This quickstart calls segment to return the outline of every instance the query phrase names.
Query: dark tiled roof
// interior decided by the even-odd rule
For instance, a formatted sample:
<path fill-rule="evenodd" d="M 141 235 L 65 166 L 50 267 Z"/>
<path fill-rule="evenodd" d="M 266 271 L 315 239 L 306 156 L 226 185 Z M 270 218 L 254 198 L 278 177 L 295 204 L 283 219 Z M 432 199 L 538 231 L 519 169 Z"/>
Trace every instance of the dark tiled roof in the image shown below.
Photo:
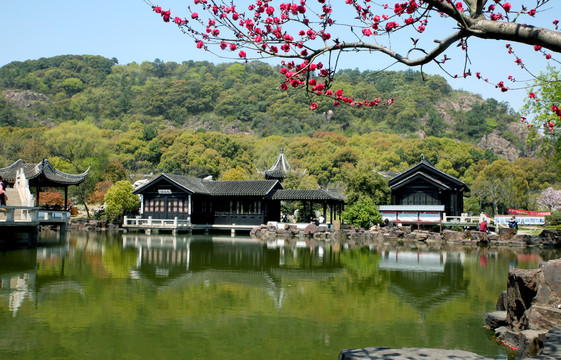
<path fill-rule="evenodd" d="M 203 180 L 201 179 L 186 176 L 171 174 L 162 174 L 162 175 L 189 191 L 193 193 L 210 195 L 211 191 L 206 187 Z"/>
<path fill-rule="evenodd" d="M 396 176 L 392 178 L 388 181 L 388 186 L 392 187 L 397 183 L 401 182 L 405 178 L 409 178 L 413 174 L 417 173 L 422 169 L 427 169 L 432 172 L 450 181 L 460 187 L 463 187 L 465 191 L 469 191 L 469 187 L 465 183 L 458 179 L 438 169 L 428 160 L 423 156 L 420 162 L 403 172 Z"/>
<path fill-rule="evenodd" d="M 413 180 L 417 178 L 423 178 L 427 181 L 438 187 L 439 189 L 444 190 L 450 190 L 450 187 L 438 180 L 421 171 L 417 171 L 409 176 L 394 184 L 389 187 L 393 190 L 398 189 L 405 186 Z"/>
<path fill-rule="evenodd" d="M 293 200 L 304 200 L 327 201 L 344 201 L 344 196 L 338 192 L 320 189 L 312 190 L 288 189 L 284 190 L 277 190 L 271 199 L 276 200 L 284 200 L 288 201 Z"/>
<path fill-rule="evenodd" d="M 236 181 L 220 181 L 204 180 L 187 176 L 163 173 L 134 191 L 135 194 L 141 194 L 146 189 L 156 182 L 164 178 L 173 183 L 184 190 L 194 194 L 217 196 L 267 196 L 276 188 L 282 188 L 278 180 L 258 180 Z"/>
<path fill-rule="evenodd" d="M 280 186 L 279 180 L 257 180 L 235 181 L 203 181 L 204 186 L 209 189 L 213 196 L 268 196 L 274 188 Z"/>
<path fill-rule="evenodd" d="M 0 170 L 0 176 L 7 181 L 15 181 L 17 172 L 22 167 L 26 177 L 31 185 L 51 186 L 55 187 L 61 185 L 77 185 L 83 182 L 86 178 L 90 168 L 81 174 L 71 174 L 63 172 L 54 168 L 54 166 L 46 159 L 37 164 L 26 164 L 20 159 L 11 165 Z"/>

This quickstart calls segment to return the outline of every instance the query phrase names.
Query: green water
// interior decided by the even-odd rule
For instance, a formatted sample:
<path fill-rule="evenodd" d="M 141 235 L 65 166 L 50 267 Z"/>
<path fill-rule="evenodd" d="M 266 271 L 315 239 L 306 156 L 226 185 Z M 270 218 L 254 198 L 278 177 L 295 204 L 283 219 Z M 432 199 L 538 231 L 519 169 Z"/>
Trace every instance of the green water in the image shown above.
<path fill-rule="evenodd" d="M 69 233 L 64 243 L 48 238 L 47 245 L 31 250 L 0 251 L 0 359 L 283 359 L 336 359 L 341 349 L 374 346 L 407 347 L 430 347 L 468 350 L 485 356 L 507 359 L 507 349 L 495 344 L 490 333 L 483 328 L 483 313 L 493 310 L 499 293 L 505 289 L 508 270 L 513 267 L 536 267 L 541 261 L 559 257 L 557 252 L 517 249 L 494 249 L 460 248 L 437 252 L 422 252 L 415 249 L 393 249 L 382 244 L 368 249 L 347 249 L 338 245 L 318 247 L 304 243 L 258 243 L 246 237 L 214 236 L 178 236 L 122 234 Z"/>

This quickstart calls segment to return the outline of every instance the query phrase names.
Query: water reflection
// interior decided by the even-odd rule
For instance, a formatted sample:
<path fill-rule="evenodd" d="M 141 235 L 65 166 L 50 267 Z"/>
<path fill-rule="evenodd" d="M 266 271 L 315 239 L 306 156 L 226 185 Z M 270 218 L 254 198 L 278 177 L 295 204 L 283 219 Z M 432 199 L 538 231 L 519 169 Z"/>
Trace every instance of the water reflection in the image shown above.
<path fill-rule="evenodd" d="M 335 359 L 342 348 L 370 346 L 458 348 L 497 358 L 506 358 L 505 350 L 490 342 L 481 326 L 483 313 L 493 309 L 498 295 L 505 288 L 507 271 L 514 266 L 534 267 L 543 261 L 560 256 L 556 250 L 497 248 L 447 248 L 435 252 L 380 243 L 361 249 L 350 249 L 337 243 L 329 244 L 304 240 L 280 240 L 258 242 L 248 237 L 147 235 L 141 234 L 69 233 L 65 243 L 26 250 L 0 252 L 0 339 L 11 339 L 0 343 L 0 358 L 19 358 L 27 351 L 34 353 L 30 357 L 57 357 L 59 348 L 64 348 L 68 358 L 76 358 L 83 353 L 95 354 L 90 358 L 111 358 L 104 350 L 125 342 L 122 358 L 165 359 L 191 352 L 196 348 L 213 349 L 212 354 L 198 353 L 210 359 L 284 358 Z M 181 338 L 170 348 L 166 339 Z M 37 338 L 32 344 L 27 343 L 31 333 Z"/>

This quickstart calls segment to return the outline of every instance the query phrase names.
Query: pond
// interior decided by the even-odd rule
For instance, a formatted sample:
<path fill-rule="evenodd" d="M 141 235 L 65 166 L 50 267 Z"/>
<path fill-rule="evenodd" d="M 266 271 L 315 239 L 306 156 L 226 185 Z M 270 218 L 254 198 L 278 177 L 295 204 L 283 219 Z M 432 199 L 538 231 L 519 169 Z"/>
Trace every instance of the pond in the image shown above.
<path fill-rule="evenodd" d="M 214 235 L 159 235 L 71 232 L 61 241 L 47 236 L 41 246 L 35 249 L 0 251 L 0 359 L 244 359 L 336 359 L 341 349 L 375 346 L 460 349 L 499 359 L 508 359 L 507 350 L 494 342 L 492 333 L 483 328 L 484 312 L 493 311 L 500 291 L 505 290 L 508 270 L 514 267 L 534 268 L 542 261 L 560 257 L 557 251 L 519 248 L 480 248 L 462 247 L 430 252 L 382 244 L 360 249 L 349 249 L 338 243 L 312 247 L 304 241 L 262 243 L 244 236 Z"/>

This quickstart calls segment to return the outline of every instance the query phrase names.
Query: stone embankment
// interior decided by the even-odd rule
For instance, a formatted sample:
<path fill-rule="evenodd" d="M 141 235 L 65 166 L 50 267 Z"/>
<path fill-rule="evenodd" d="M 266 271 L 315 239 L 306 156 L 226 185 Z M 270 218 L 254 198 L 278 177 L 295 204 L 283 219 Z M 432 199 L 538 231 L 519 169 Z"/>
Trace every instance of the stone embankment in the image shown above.
<path fill-rule="evenodd" d="M 419 230 L 415 230 L 410 226 L 374 228 L 370 230 L 353 227 L 342 230 L 335 230 L 313 224 L 308 225 L 304 230 L 292 224 L 285 224 L 283 229 L 271 224 L 256 227 L 249 233 L 252 237 L 264 240 L 276 238 L 282 238 L 286 239 L 302 237 L 319 241 L 344 241 L 350 246 L 367 246 L 373 241 L 388 240 L 414 241 L 429 247 L 437 248 L 443 244 L 487 244 L 501 246 L 534 246 L 561 247 L 561 231 L 545 229 L 540 235 L 534 236 L 526 234 L 516 234 L 509 228 L 499 234 L 486 235 L 486 233 L 477 231 L 461 231 L 445 230 L 441 233 Z"/>
<path fill-rule="evenodd" d="M 485 324 L 494 330 L 497 340 L 505 344 L 518 349 L 517 359 L 521 359 L 534 356 L 535 359 L 561 359 L 561 259 L 546 262 L 538 269 L 513 269 L 509 271 L 506 291 L 501 294 L 496 305 L 496 311 L 486 314 Z"/>

